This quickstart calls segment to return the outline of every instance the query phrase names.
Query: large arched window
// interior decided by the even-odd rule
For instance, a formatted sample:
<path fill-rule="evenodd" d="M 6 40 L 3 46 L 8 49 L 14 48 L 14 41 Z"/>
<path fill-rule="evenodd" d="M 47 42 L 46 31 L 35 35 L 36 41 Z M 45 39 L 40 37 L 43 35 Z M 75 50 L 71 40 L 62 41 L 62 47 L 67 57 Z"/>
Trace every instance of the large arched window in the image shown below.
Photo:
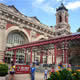
<path fill-rule="evenodd" d="M 7 38 L 7 47 L 13 47 L 13 46 L 25 44 L 29 42 L 27 37 L 23 34 L 23 32 L 16 31 L 12 31 L 11 34 L 10 32 Z"/>
<path fill-rule="evenodd" d="M 18 31 L 13 31 L 9 33 L 7 39 L 7 43 L 6 48 L 9 48 L 14 46 L 21 45 L 29 43 L 28 37 L 22 32 Z M 24 62 L 25 56 L 25 54 L 24 49 L 19 49 L 21 50 L 17 50 L 16 53 L 16 61 L 20 62 Z M 13 51 L 7 51 L 5 54 L 5 60 L 7 63 L 11 63 L 11 59 L 13 59 L 14 55 Z"/>

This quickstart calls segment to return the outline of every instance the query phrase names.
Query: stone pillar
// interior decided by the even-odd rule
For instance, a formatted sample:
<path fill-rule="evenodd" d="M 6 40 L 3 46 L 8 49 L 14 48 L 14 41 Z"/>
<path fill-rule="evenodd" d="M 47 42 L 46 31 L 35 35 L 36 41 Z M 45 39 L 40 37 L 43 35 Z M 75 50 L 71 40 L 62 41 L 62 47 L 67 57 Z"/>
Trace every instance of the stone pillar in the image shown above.
<path fill-rule="evenodd" d="M 27 49 L 25 49 L 25 65 L 26 63 L 26 59 L 27 53 Z"/>
<path fill-rule="evenodd" d="M 6 30 L 6 26 L 7 22 L 4 20 L 0 19 L 0 61 L 3 61 L 4 56 L 4 52 L 6 48 L 6 34 L 5 36 Z"/>
<path fill-rule="evenodd" d="M 14 57 L 13 62 L 16 63 L 16 50 L 12 51 L 14 52 Z"/>
<path fill-rule="evenodd" d="M 60 16 L 56 15 L 56 24 L 60 23 L 59 22 L 59 17 Z"/>
<path fill-rule="evenodd" d="M 40 63 L 43 64 L 43 53 L 41 53 L 40 59 Z"/>
<path fill-rule="evenodd" d="M 43 64 L 43 52 L 41 48 L 41 50 L 40 61 L 41 64 Z"/>
<path fill-rule="evenodd" d="M 68 23 L 68 16 L 66 16 L 66 23 Z"/>
<path fill-rule="evenodd" d="M 57 47 L 55 42 L 54 47 L 54 60 L 55 64 L 56 64 L 57 52 Z"/>
<path fill-rule="evenodd" d="M 52 65 L 53 63 L 53 53 L 52 55 Z"/>
<path fill-rule="evenodd" d="M 65 22 L 65 15 L 66 14 L 62 13 L 62 22 Z"/>

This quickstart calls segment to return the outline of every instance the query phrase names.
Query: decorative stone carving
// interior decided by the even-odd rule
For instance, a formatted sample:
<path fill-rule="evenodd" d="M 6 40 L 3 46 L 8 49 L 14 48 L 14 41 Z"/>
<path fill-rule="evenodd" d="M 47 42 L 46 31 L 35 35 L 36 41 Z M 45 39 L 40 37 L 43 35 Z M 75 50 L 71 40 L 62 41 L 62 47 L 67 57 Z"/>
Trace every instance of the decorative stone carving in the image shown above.
<path fill-rule="evenodd" d="M 24 26 L 24 24 L 20 24 L 20 26 L 18 27 L 23 28 Z"/>
<path fill-rule="evenodd" d="M 33 23 L 32 26 L 34 27 Z"/>
<path fill-rule="evenodd" d="M 24 23 L 25 23 L 24 19 L 23 22 Z"/>
<path fill-rule="evenodd" d="M 18 20 L 19 21 L 20 21 L 19 17 Z"/>
<path fill-rule="evenodd" d="M 36 32 L 32 30 L 31 33 L 31 37 L 34 38 L 36 37 Z"/>
<path fill-rule="evenodd" d="M 47 35 L 48 34 L 44 33 L 44 37 L 47 37 Z"/>
<path fill-rule="evenodd" d="M 30 24 L 29 22 L 28 24 Z"/>
<path fill-rule="evenodd" d="M 26 26 L 26 28 L 28 28 L 32 30 L 33 29 L 35 31 L 37 31 L 41 33 L 42 34 L 47 33 L 47 35 L 51 36 L 52 37 L 54 36 L 50 34 L 42 30 L 44 29 L 48 30 L 47 29 L 46 25 L 43 24 L 37 21 L 35 21 L 35 19 L 28 17 L 22 14 L 20 14 L 20 12 L 13 6 L 6 6 L 1 4 L 0 7 L 0 11 L 2 12 L 5 14 L 2 15 L 0 12 L 0 17 L 6 21 L 10 21 L 12 23 L 17 24 L 21 29 L 22 27 L 22 25 L 21 21 L 23 22 L 23 26 L 24 25 L 23 27 Z M 26 22 L 27 22 L 27 25 L 24 24 Z M 11 17 L 9 17 L 10 14 Z M 20 21 L 19 19 L 20 19 L 22 20 Z M 27 27 L 28 24 L 29 27 Z M 50 29 L 49 31 L 51 31 Z M 6 13 L 4 13 L 4 12 L 5 12 Z M 18 19 L 15 19 L 16 18 Z M 17 21 L 16 22 L 16 20 L 17 20 Z M 3 27 L 2 26 L 2 28 L 3 28 Z"/>
<path fill-rule="evenodd" d="M 2 11 L 0 11 L 0 14 L 2 14 Z"/>
<path fill-rule="evenodd" d="M 2 29 L 6 28 L 7 22 L 4 20 L 0 19 L 0 29 Z"/>

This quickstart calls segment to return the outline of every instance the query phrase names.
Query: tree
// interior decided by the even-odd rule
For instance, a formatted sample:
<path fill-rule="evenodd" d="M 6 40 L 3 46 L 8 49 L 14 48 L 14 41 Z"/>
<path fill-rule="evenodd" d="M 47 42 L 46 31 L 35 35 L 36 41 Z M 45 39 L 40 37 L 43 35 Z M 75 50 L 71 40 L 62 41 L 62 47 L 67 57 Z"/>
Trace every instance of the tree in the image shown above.
<path fill-rule="evenodd" d="M 80 32 L 80 28 L 79 29 L 78 27 L 77 32 Z"/>

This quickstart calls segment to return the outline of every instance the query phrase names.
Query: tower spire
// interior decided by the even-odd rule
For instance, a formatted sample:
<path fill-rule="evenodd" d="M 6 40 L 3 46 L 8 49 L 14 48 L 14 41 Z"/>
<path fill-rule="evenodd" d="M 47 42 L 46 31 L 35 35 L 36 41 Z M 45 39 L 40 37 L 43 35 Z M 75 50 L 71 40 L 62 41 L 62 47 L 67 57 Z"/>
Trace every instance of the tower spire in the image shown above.
<path fill-rule="evenodd" d="M 56 21 L 55 30 L 55 34 L 58 36 L 70 34 L 70 27 L 68 23 L 68 16 L 69 18 L 68 13 L 68 8 L 67 10 L 63 3 L 63 0 L 61 0 L 61 4 L 56 10 Z"/>
<path fill-rule="evenodd" d="M 64 1 L 64 0 L 59 1 L 61 2 L 62 5 Z"/>

